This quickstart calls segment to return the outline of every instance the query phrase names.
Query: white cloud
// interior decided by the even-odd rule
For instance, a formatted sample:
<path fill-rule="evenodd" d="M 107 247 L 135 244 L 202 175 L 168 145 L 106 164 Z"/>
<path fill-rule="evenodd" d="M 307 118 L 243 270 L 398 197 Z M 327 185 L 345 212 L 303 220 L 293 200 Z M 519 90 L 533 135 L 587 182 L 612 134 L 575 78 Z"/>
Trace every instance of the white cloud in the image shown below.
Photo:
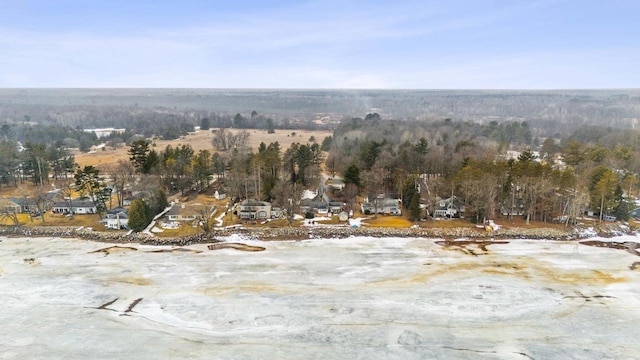
<path fill-rule="evenodd" d="M 40 32 L 0 28 L 0 86 L 9 87 L 37 86 L 56 87 L 155 87 L 380 88 L 528 88 L 569 87 L 636 86 L 640 81 L 635 73 L 624 74 L 625 69 L 636 69 L 631 60 L 639 55 L 635 49 L 545 50 L 537 48 L 527 52 L 515 51 L 497 44 L 492 48 L 468 49 L 462 45 L 445 41 L 449 34 L 471 34 L 494 30 L 491 25 L 524 13 L 548 7 L 552 0 L 467 11 L 464 3 L 451 5 L 414 1 L 395 6 L 345 2 L 312 2 L 273 10 L 221 15 L 210 23 L 159 29 L 141 27 L 127 33 L 115 29 L 112 34 L 71 31 Z"/>

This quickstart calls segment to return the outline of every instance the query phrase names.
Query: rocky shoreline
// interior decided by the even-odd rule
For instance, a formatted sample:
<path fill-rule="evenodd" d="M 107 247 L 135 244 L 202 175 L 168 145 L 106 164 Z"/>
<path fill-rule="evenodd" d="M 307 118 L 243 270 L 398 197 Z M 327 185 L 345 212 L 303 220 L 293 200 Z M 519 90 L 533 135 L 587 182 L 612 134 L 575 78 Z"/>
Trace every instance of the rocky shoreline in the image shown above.
<path fill-rule="evenodd" d="M 0 227 L 0 236 L 15 237 L 72 237 L 91 241 L 120 244 L 125 243 L 137 243 L 147 245 L 185 246 L 193 244 L 199 244 L 220 242 L 222 238 L 239 234 L 252 239 L 267 241 L 284 240 L 297 240 L 331 238 L 366 237 L 400 237 L 433 238 L 450 240 L 463 238 L 476 240 L 514 239 L 578 240 L 595 236 L 609 237 L 630 234 L 636 234 L 637 229 L 621 224 L 601 224 L 596 227 L 540 228 L 502 228 L 488 233 L 482 229 L 466 227 L 462 228 L 386 228 L 364 227 L 355 228 L 339 227 L 254 228 L 227 228 L 217 229 L 209 236 L 199 235 L 167 238 L 155 237 L 144 233 L 100 232 L 88 228 L 65 226 L 6 226 Z"/>

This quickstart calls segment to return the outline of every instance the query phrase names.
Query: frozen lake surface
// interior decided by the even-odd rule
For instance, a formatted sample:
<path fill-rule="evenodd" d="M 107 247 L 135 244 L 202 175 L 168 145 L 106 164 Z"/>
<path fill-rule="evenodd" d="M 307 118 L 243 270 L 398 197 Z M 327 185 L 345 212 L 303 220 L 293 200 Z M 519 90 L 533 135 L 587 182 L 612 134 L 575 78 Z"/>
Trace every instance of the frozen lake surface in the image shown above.
<path fill-rule="evenodd" d="M 313 359 L 639 359 L 640 349 L 640 258 L 623 250 L 585 246 L 572 242 L 514 240 L 506 244 L 443 246 L 430 239 L 362 238 L 292 242 L 244 242 L 265 247 L 265 252 L 243 252 L 231 249 L 208 251 L 206 245 L 187 246 L 187 251 L 157 252 L 165 248 L 132 244 L 100 251 L 112 245 L 69 239 L 0 239 L 0 359 Z M 632 236 L 615 241 L 638 241 Z"/>

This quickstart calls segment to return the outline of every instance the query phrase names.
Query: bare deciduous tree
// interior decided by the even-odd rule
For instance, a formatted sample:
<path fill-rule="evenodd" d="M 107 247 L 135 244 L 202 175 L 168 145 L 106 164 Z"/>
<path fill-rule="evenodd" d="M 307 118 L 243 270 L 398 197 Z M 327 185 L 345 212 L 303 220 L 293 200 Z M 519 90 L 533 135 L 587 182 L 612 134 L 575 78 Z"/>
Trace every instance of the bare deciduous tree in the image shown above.
<path fill-rule="evenodd" d="M 229 131 L 225 128 L 220 128 L 216 130 L 213 130 L 214 135 L 212 140 L 212 144 L 214 148 L 220 151 L 226 151 L 228 150 L 227 137 L 229 133 Z"/>
<path fill-rule="evenodd" d="M 118 206 L 121 207 L 123 206 L 124 194 L 125 188 L 131 185 L 135 179 L 135 170 L 131 162 L 121 159 L 117 162 L 117 165 L 108 167 L 106 172 L 108 174 L 116 192 L 118 200 Z"/>
<path fill-rule="evenodd" d="M 201 228 L 206 236 L 209 236 L 212 232 L 215 224 L 214 223 L 215 220 L 213 216 L 217 208 L 215 205 L 206 205 L 199 211 L 198 222 L 199 227 Z"/>

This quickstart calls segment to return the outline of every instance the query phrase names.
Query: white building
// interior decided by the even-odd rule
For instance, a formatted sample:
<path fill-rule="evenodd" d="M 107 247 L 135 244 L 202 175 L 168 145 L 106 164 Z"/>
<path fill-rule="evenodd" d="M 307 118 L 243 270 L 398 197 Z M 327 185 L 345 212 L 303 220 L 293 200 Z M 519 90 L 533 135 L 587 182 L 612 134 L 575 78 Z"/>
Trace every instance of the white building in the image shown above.
<path fill-rule="evenodd" d="M 95 133 L 98 138 L 102 138 L 110 136 L 113 133 L 120 134 L 124 133 L 127 129 L 115 128 L 96 128 L 94 129 L 84 129 L 85 132 L 91 132 Z"/>
<path fill-rule="evenodd" d="M 103 224 L 109 229 L 128 229 L 128 210 L 120 207 L 118 207 L 111 210 L 107 211 L 104 219 L 103 220 Z"/>

